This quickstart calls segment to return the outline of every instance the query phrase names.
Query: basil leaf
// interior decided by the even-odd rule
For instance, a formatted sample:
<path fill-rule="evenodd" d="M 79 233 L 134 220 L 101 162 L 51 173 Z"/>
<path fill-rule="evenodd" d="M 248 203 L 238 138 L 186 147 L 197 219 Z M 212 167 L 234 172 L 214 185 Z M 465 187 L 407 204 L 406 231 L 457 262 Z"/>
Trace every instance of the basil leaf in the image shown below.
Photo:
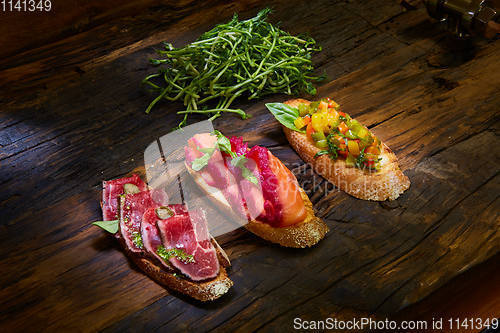
<path fill-rule="evenodd" d="M 258 185 L 258 179 L 254 175 L 247 167 L 243 166 L 240 168 L 242 171 L 242 176 L 246 179 L 252 183 L 256 185 Z"/>
<path fill-rule="evenodd" d="M 267 103 L 266 106 L 267 108 L 275 117 L 282 125 L 292 130 L 304 133 L 306 132 L 297 128 L 294 123 L 295 119 L 299 117 L 299 112 L 297 108 L 294 108 L 286 104 L 282 103 Z"/>
<path fill-rule="evenodd" d="M 198 148 L 197 150 L 203 153 L 207 153 L 211 155 L 214 152 L 215 148 Z"/>
<path fill-rule="evenodd" d="M 118 232 L 119 224 L 119 220 L 112 220 L 108 221 L 98 221 L 91 223 L 105 230 L 106 231 L 111 233 L 114 234 L 117 232 Z"/>
<path fill-rule="evenodd" d="M 196 171 L 199 171 L 208 164 L 209 159 L 210 159 L 212 154 L 204 153 L 205 154 L 196 159 L 192 162 L 191 168 Z M 212 153 L 213 153 L 214 150 L 212 150 Z"/>
<path fill-rule="evenodd" d="M 213 134 L 217 136 L 217 146 L 219 150 L 228 154 L 233 157 L 236 157 L 236 153 L 232 152 L 230 140 L 219 131 L 218 130 L 214 130 Z"/>
<path fill-rule="evenodd" d="M 243 155 L 235 157 L 231 160 L 231 164 L 236 167 L 240 168 L 242 172 L 242 177 L 246 179 L 256 185 L 258 185 L 258 179 L 254 175 L 245 165 L 247 158 Z"/>

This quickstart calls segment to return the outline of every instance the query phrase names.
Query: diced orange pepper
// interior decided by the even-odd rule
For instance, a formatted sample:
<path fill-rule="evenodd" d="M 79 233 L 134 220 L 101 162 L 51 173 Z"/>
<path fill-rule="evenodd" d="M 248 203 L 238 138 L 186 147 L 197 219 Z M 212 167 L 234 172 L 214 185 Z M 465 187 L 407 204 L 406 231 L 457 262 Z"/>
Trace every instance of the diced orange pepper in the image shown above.
<path fill-rule="evenodd" d="M 339 115 L 345 117 L 346 115 L 344 112 L 340 111 L 338 111 Z"/>
<path fill-rule="evenodd" d="M 311 117 L 308 115 L 303 118 L 305 124 L 308 125 L 311 121 Z"/>
<path fill-rule="evenodd" d="M 380 154 L 380 151 L 378 147 L 374 146 L 370 146 L 365 149 L 365 153 L 370 154 L 376 155 Z"/>
<path fill-rule="evenodd" d="M 322 100 L 319 104 L 318 109 L 319 112 L 326 111 L 327 111 L 328 107 L 328 103 L 327 103 L 323 101 Z"/>
<path fill-rule="evenodd" d="M 339 126 L 338 127 L 339 131 L 344 134 L 345 133 L 347 132 L 349 128 L 348 127 L 344 122 L 341 122 Z"/>
<path fill-rule="evenodd" d="M 312 133 L 314 133 L 314 130 L 312 126 L 312 125 L 311 121 L 307 126 L 306 131 L 306 135 L 309 140 L 313 141 L 312 137 L 311 136 Z"/>
<path fill-rule="evenodd" d="M 354 156 L 358 156 L 360 153 L 359 147 L 358 143 L 354 140 L 349 140 L 348 143 L 348 149 L 350 153 Z"/>

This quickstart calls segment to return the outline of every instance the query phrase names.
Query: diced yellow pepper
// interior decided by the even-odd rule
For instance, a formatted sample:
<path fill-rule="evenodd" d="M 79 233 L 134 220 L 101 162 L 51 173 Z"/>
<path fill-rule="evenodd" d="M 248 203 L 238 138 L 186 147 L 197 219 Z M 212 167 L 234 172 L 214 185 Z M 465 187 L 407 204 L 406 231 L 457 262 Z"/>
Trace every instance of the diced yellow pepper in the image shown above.
<path fill-rule="evenodd" d="M 298 108 L 300 116 L 304 116 L 308 114 L 310 110 L 309 111 L 309 106 L 305 104 L 301 103 L 302 104 L 299 104 Z"/>
<path fill-rule="evenodd" d="M 360 128 L 357 133 L 358 136 L 363 139 L 370 133 L 368 131 L 364 126 Z"/>
<path fill-rule="evenodd" d="M 306 125 L 304 119 L 301 117 L 299 117 L 294 120 L 294 122 L 295 126 L 299 129 L 301 129 Z"/>
<path fill-rule="evenodd" d="M 320 148 L 328 148 L 328 144 L 326 139 L 322 139 L 324 140 L 320 140 L 316 142 L 316 146 Z"/>
<path fill-rule="evenodd" d="M 335 111 L 331 112 L 328 112 L 326 118 L 326 126 L 328 127 L 328 131 L 330 131 L 335 128 L 339 125 L 339 114 Z"/>
<path fill-rule="evenodd" d="M 325 118 L 323 113 L 316 113 L 312 115 L 312 117 L 311 121 L 313 129 L 317 132 L 323 132 L 324 130 L 325 121 L 324 117 Z"/>
<path fill-rule="evenodd" d="M 348 154 L 348 155 L 345 162 L 348 167 L 354 167 L 355 165 L 356 158 L 351 154 Z"/>
<path fill-rule="evenodd" d="M 348 143 L 348 147 L 349 153 L 353 155 L 354 156 L 358 156 L 360 154 L 359 147 L 358 143 L 357 142 L 353 140 L 349 140 Z"/>

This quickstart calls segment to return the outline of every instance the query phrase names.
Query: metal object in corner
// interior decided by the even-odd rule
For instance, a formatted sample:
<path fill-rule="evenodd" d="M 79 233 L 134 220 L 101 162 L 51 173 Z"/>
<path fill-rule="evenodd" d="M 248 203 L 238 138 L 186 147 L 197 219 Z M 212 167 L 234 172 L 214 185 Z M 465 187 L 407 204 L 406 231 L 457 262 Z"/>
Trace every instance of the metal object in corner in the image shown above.
<path fill-rule="evenodd" d="M 460 37 L 467 37 L 471 35 L 476 35 L 483 36 L 487 38 L 495 38 L 500 32 L 500 0 L 424 0 L 430 16 L 442 22 L 448 30 L 454 33 Z"/>

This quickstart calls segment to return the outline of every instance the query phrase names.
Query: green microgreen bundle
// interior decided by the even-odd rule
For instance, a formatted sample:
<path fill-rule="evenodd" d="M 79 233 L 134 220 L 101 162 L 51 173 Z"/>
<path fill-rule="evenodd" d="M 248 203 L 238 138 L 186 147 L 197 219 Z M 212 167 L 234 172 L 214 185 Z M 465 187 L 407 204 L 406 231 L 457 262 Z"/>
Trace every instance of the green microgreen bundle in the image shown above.
<path fill-rule="evenodd" d="M 203 34 L 194 42 L 182 48 L 174 48 L 170 43 L 164 43 L 166 49 L 156 51 L 162 58 L 150 60 L 152 64 L 162 66 L 157 73 L 148 76 L 142 81 L 160 94 L 148 106 L 146 113 L 149 113 L 156 103 L 163 99 L 171 101 L 183 101 L 186 109 L 176 113 L 185 115 L 178 127 L 185 125 L 189 114 L 195 113 L 208 114 L 212 121 L 224 112 L 239 114 L 244 120 L 248 116 L 242 109 L 229 108 L 234 100 L 241 96 L 246 96 L 249 100 L 273 93 L 284 93 L 289 95 L 303 93 L 314 95 L 316 90 L 311 82 L 322 80 L 322 77 L 312 75 L 314 68 L 311 61 L 312 52 L 321 51 L 314 39 L 292 36 L 266 21 L 270 9 L 264 9 L 251 19 L 239 21 L 236 13 L 230 22 L 217 25 L 211 30 Z M 216 106 L 211 109 L 207 105 Z"/>

